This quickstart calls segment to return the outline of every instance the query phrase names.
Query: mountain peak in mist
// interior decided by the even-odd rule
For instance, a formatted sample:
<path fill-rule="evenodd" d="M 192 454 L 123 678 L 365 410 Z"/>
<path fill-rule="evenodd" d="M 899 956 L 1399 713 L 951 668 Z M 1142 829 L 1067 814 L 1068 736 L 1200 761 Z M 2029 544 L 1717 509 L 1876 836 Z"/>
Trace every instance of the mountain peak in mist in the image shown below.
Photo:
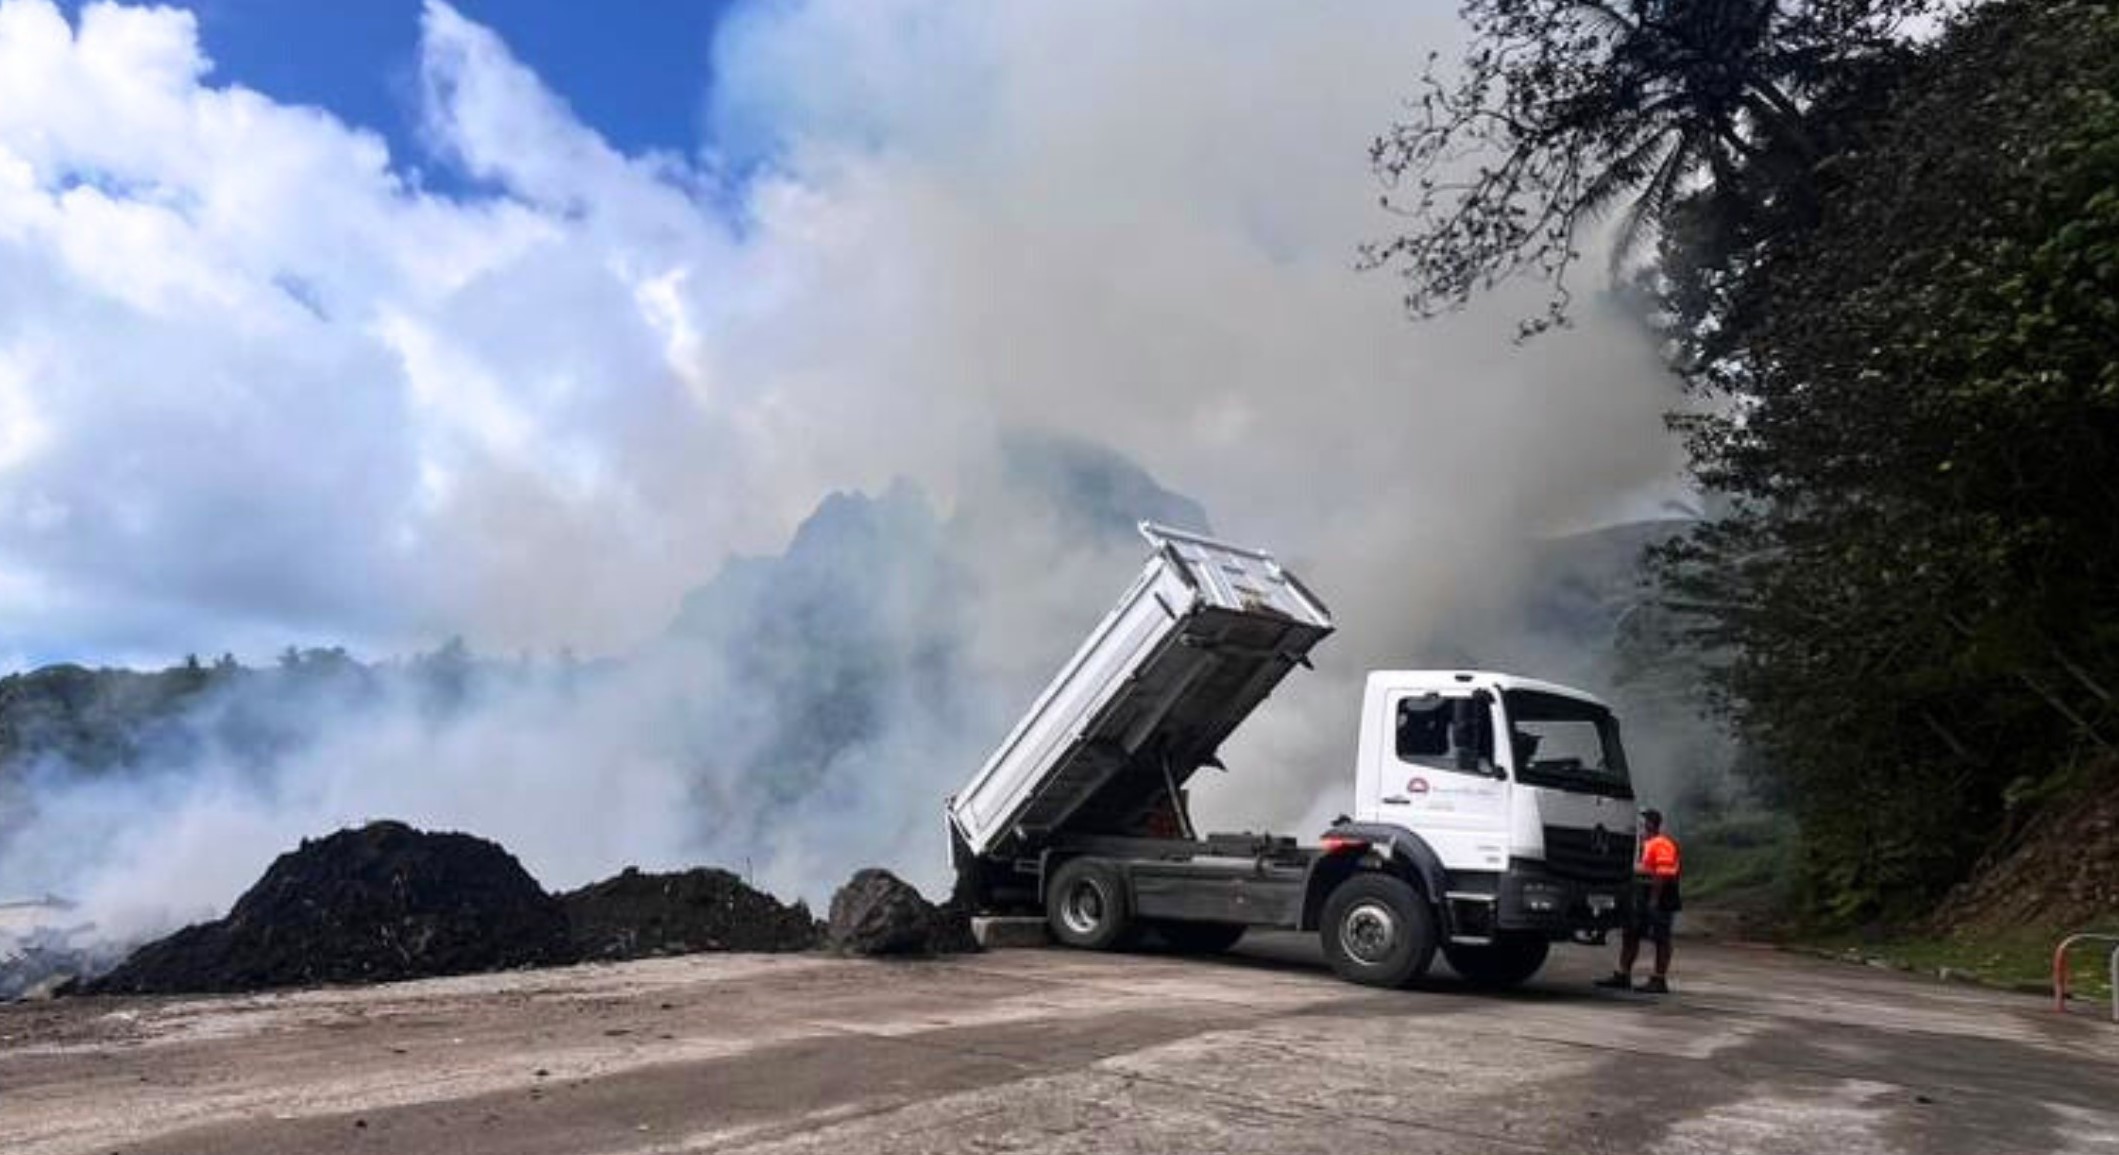
<path fill-rule="evenodd" d="M 762 617 L 793 615 L 821 625 L 835 622 L 856 633 L 882 609 L 877 599 L 893 589 L 902 601 L 904 587 L 940 581 L 941 522 L 923 490 L 901 478 L 879 496 L 841 490 L 828 494 L 794 532 L 786 550 L 778 555 L 730 558 L 710 581 L 687 594 L 669 632 L 675 637 L 721 639 L 765 628 Z"/>
<path fill-rule="evenodd" d="M 989 555 L 1033 537 L 1041 549 L 1126 556 L 1126 570 L 1144 547 L 1132 536 L 1143 518 L 1203 529 L 1208 520 L 1197 502 L 1163 488 L 1137 463 L 1107 447 L 1069 437 L 1021 432 L 1007 437 L 996 475 L 966 481 L 958 508 L 945 520 L 917 484 L 897 480 L 882 493 L 832 492 L 802 521 L 782 554 L 730 559 L 711 581 L 688 594 L 665 639 L 690 664 L 713 667 L 732 695 L 698 707 L 717 760 L 739 764 L 742 778 L 769 798 L 789 802 L 807 795 L 840 757 L 888 740 L 892 728 L 947 734 L 975 745 L 988 739 L 987 726 L 961 724 L 995 701 L 1013 702 L 1035 687 L 998 687 L 974 668 L 966 610 L 986 586 Z M 1058 655 L 1074 644 L 1075 636 L 1043 638 Z M 976 750 L 951 751 L 968 760 Z"/>
<path fill-rule="evenodd" d="M 976 546 L 997 525 L 1020 519 L 1056 521 L 1062 533 L 1081 536 L 1083 544 L 1104 547 L 1131 538 L 1142 519 L 1197 532 L 1212 532 L 1206 512 L 1196 500 L 1163 487 L 1143 466 L 1113 448 L 1077 437 L 1044 431 L 1016 430 L 1003 435 L 997 475 L 990 484 L 968 484 L 956 514 L 944 521 L 921 486 L 900 477 L 879 495 L 834 490 L 797 526 L 783 554 L 731 558 L 713 578 L 687 595 L 669 631 L 675 637 L 722 637 L 754 627 L 770 605 L 808 619 L 842 616 L 849 605 L 860 618 L 907 601 L 951 602 L 954 596 L 952 555 Z M 824 611 L 824 601 L 838 602 L 837 611 Z"/>
<path fill-rule="evenodd" d="M 1138 462 L 1107 445 L 1069 435 L 1039 430 L 1014 430 L 1002 436 L 1002 482 L 1017 495 L 1042 496 L 1052 509 L 1066 515 L 1087 532 L 1131 534 L 1138 521 L 1147 520 L 1197 532 L 1212 532 L 1209 519 L 1199 502 L 1164 487 Z"/>

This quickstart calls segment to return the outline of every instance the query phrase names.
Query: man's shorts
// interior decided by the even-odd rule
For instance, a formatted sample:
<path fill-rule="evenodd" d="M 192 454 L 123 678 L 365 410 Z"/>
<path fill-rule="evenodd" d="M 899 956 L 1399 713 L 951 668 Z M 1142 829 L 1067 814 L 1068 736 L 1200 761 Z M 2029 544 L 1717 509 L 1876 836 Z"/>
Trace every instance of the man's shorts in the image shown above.
<path fill-rule="evenodd" d="M 1644 899 L 1636 903 L 1634 914 L 1634 930 L 1640 938 L 1655 944 L 1666 944 L 1670 942 L 1673 931 L 1675 912 L 1652 909 L 1653 904 Z"/>

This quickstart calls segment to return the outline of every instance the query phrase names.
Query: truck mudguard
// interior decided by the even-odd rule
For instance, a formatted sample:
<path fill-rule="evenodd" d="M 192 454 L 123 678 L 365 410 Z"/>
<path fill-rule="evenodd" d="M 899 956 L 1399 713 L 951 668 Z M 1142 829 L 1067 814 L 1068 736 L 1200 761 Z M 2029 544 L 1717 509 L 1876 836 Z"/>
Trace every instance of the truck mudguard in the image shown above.
<path fill-rule="evenodd" d="M 1409 876 L 1436 907 L 1438 920 L 1448 921 L 1448 904 L 1442 900 L 1448 889 L 1448 874 L 1438 855 L 1424 839 L 1409 829 L 1393 824 L 1346 822 L 1333 825 L 1323 834 L 1328 846 L 1332 840 L 1358 841 L 1387 854 L 1392 868 Z M 1349 852 L 1322 854 L 1310 864 L 1302 917 L 1302 929 L 1314 929 L 1331 888 L 1358 868 L 1361 855 Z"/>

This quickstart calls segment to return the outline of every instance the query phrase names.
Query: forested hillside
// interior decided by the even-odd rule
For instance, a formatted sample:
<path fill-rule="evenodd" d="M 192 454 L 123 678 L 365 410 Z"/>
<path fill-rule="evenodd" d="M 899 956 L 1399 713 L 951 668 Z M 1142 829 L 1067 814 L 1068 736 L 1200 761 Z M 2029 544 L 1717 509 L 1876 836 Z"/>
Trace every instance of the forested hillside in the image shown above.
<path fill-rule="evenodd" d="M 17 782 L 40 771 L 95 776 L 135 769 L 151 760 L 183 759 L 211 743 L 261 762 L 303 736 L 285 724 L 304 699 L 359 700 L 385 672 L 356 662 L 340 649 L 289 649 L 270 668 L 245 667 L 228 655 L 205 665 L 195 657 L 158 672 L 62 664 L 0 676 L 0 785 Z M 469 662 L 459 645 L 416 659 L 402 668 L 432 685 L 438 695 L 452 679 L 451 670 Z"/>
<path fill-rule="evenodd" d="M 1716 682 L 1729 709 L 1762 750 L 1773 793 L 1800 816 L 1814 870 L 1812 900 L 1833 915 L 1919 911 L 2046 801 L 2062 801 L 2089 784 L 2119 737 L 2110 688 L 2119 684 L 2119 482 L 2119 16 L 2111 5 L 2004 3 L 1974 11 L 1931 50 L 1823 96 L 1814 117 L 1830 125 L 1830 152 L 1801 177 L 1766 171 L 1738 195 L 1761 210 L 1709 197 L 1685 205 L 1670 253 L 1697 386 L 1717 408 L 1684 424 L 1700 479 L 1737 499 L 1731 514 L 1701 529 L 1659 559 L 1675 605 L 1732 655 Z M 1815 206 L 1790 221 L 1776 216 L 1795 179 Z"/>

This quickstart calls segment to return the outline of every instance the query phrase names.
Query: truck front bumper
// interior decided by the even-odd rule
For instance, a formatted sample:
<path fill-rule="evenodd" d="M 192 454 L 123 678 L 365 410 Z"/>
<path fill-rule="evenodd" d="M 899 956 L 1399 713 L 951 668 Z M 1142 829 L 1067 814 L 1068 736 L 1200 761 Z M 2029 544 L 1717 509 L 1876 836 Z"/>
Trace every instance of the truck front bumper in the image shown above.
<path fill-rule="evenodd" d="M 1540 933 L 1552 938 L 1565 938 L 1580 934 L 1598 934 L 1625 926 L 1632 899 L 1630 880 L 1585 880 L 1554 875 L 1541 863 L 1514 861 L 1499 881 L 1496 917 L 1498 930 Z"/>

